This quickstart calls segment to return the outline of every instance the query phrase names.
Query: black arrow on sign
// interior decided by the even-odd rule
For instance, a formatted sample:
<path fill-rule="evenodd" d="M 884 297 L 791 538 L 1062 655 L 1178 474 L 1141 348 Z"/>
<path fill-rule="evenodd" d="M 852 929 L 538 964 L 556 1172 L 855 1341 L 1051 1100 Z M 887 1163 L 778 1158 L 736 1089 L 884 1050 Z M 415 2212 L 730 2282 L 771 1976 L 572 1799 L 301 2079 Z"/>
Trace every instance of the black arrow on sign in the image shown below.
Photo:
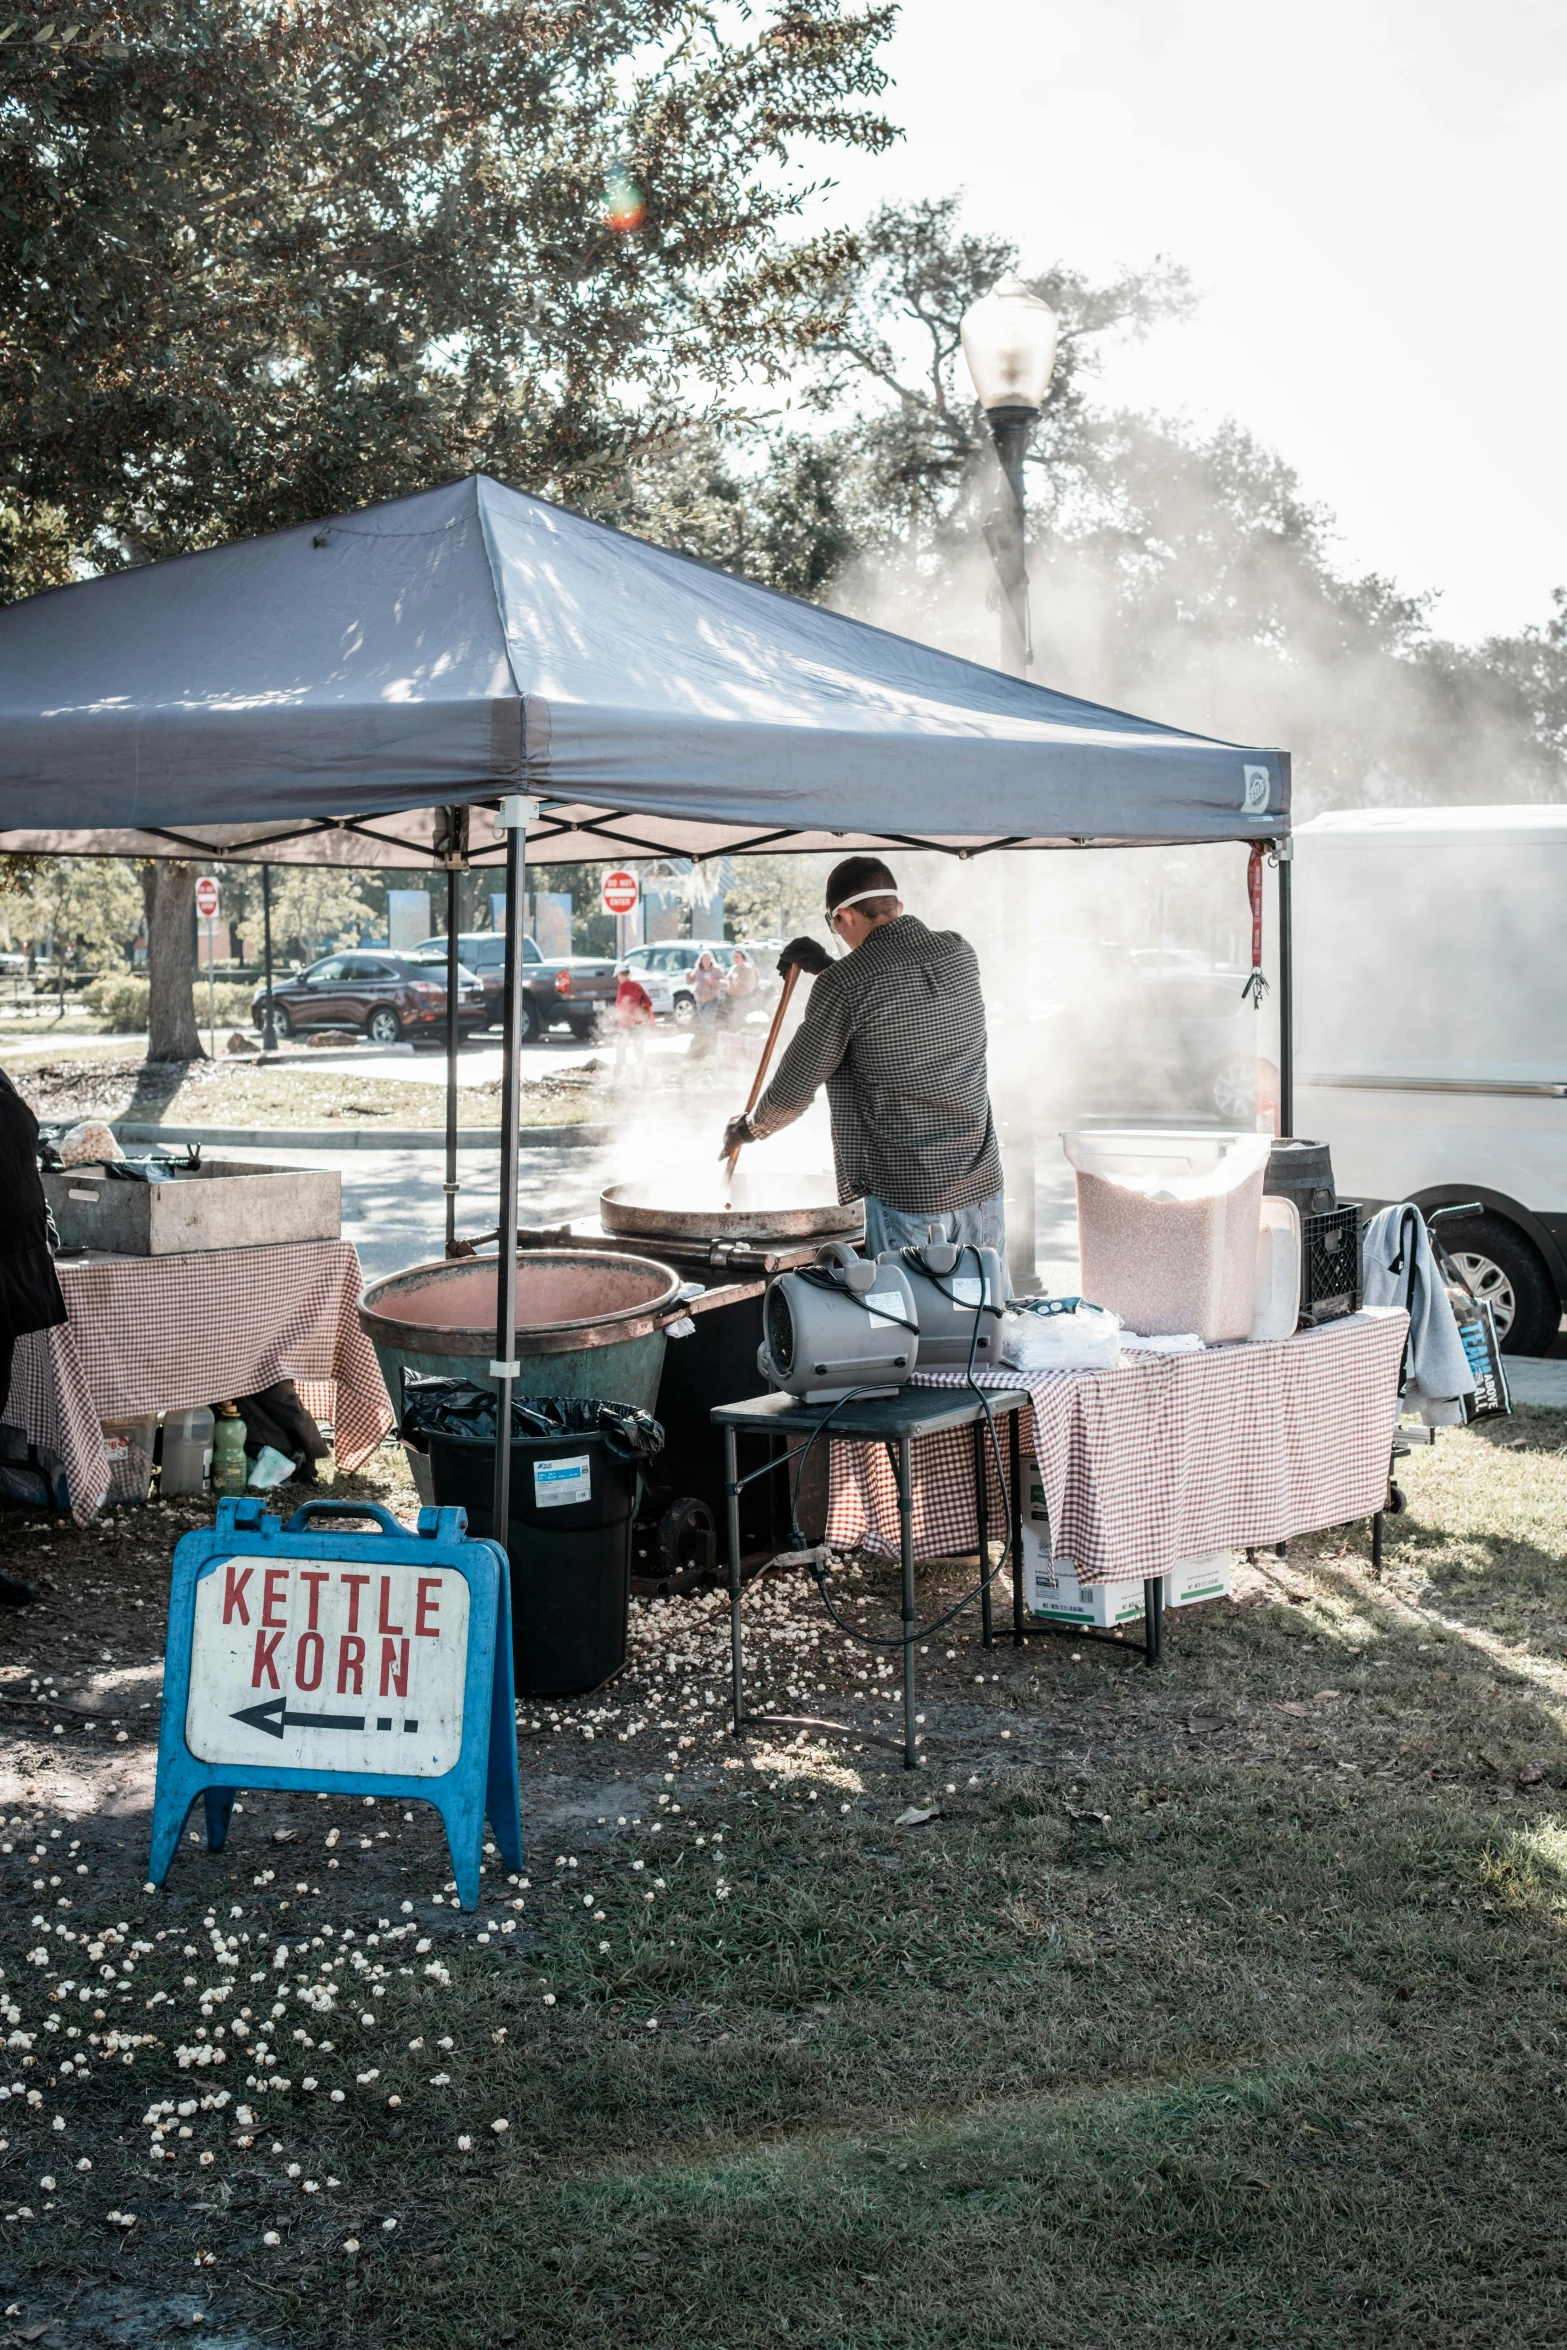
<path fill-rule="evenodd" d="M 279 1697 L 233 1713 L 232 1718 L 282 1740 L 285 1727 L 305 1727 L 327 1730 L 363 1731 L 366 1717 L 336 1716 L 287 1711 L 284 1697 Z"/>

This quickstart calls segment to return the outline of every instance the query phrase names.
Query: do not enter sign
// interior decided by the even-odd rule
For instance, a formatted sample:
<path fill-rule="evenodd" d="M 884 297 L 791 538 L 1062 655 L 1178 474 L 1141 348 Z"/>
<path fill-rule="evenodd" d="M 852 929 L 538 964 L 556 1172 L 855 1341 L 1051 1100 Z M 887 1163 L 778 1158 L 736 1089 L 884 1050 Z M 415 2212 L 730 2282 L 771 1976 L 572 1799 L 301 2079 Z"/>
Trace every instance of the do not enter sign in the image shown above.
<path fill-rule="evenodd" d="M 639 894 L 638 878 L 632 870 L 621 868 L 609 872 L 604 878 L 601 890 L 602 904 L 605 912 L 618 916 L 632 912 L 638 904 Z"/>
<path fill-rule="evenodd" d="M 217 879 L 211 876 L 200 876 L 195 883 L 195 900 L 197 915 L 204 921 L 214 921 L 218 918 L 220 909 L 220 891 Z"/>

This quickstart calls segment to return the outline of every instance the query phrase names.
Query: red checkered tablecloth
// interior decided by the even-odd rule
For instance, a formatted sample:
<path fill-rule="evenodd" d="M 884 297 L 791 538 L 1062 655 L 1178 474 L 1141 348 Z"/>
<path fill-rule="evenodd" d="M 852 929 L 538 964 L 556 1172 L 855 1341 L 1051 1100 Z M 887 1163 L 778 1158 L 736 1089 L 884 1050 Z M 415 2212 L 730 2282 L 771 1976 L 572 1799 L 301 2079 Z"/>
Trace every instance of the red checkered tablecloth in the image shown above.
<path fill-rule="evenodd" d="M 1273 1344 L 1227 1345 L 1184 1356 L 1136 1355 L 1112 1372 L 980 1373 L 979 1385 L 1029 1388 L 1035 1453 L 1042 1475 L 1054 1553 L 1089 1583 L 1148 1578 L 1217 1549 L 1267 1546 L 1316 1529 L 1373 1515 L 1385 1499 L 1406 1319 L 1401 1310 L 1369 1310 Z M 916 1552 L 922 1558 L 962 1555 L 977 1548 L 971 1432 L 966 1429 L 921 1440 L 914 1448 Z M 885 1447 L 834 1441 L 826 1538 L 831 1545 L 896 1555 L 899 1538 L 896 1487 Z M 916 1373 L 915 1385 L 963 1387 L 962 1372 Z M 991 1458 L 991 1529 L 1005 1522 Z"/>
<path fill-rule="evenodd" d="M 9 1399 L 0 1415 L 63 1461 L 76 1521 L 86 1523 L 109 1489 L 100 1422 L 209 1404 L 258 1391 L 281 1377 L 294 1378 L 309 1409 L 334 1421 L 337 1458 L 345 1469 L 358 1465 L 390 1429 L 394 1417 L 374 1351 L 357 1318 L 362 1279 L 356 1250 L 346 1241 L 318 1241 L 160 1257 L 98 1257 L 56 1264 L 70 1322 L 17 1341 Z"/>

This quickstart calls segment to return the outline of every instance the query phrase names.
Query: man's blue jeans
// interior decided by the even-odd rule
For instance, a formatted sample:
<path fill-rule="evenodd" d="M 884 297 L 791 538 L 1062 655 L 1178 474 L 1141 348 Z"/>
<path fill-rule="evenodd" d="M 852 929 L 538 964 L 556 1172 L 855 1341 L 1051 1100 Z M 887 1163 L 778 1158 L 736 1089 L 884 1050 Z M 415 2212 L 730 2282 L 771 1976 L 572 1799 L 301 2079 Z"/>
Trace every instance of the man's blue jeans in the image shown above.
<path fill-rule="evenodd" d="M 885 1251 L 924 1245 L 932 1225 L 939 1225 L 949 1240 L 996 1250 L 1005 1268 L 1006 1252 L 1004 1197 L 999 1191 L 989 1199 L 940 1214 L 902 1212 L 873 1197 L 865 1198 L 866 1233 L 865 1252 L 873 1258 Z"/>

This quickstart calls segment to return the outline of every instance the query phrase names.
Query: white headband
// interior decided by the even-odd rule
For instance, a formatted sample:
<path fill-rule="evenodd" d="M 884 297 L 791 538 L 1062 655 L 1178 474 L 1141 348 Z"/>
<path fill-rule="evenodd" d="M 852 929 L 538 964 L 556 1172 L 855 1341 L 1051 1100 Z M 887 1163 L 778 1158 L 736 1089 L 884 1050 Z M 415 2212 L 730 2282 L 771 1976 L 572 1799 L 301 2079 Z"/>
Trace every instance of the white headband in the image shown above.
<path fill-rule="evenodd" d="M 897 888 L 884 885 L 876 888 L 868 889 L 839 901 L 828 909 L 829 917 L 848 908 L 869 900 L 890 897 L 897 900 Z"/>

